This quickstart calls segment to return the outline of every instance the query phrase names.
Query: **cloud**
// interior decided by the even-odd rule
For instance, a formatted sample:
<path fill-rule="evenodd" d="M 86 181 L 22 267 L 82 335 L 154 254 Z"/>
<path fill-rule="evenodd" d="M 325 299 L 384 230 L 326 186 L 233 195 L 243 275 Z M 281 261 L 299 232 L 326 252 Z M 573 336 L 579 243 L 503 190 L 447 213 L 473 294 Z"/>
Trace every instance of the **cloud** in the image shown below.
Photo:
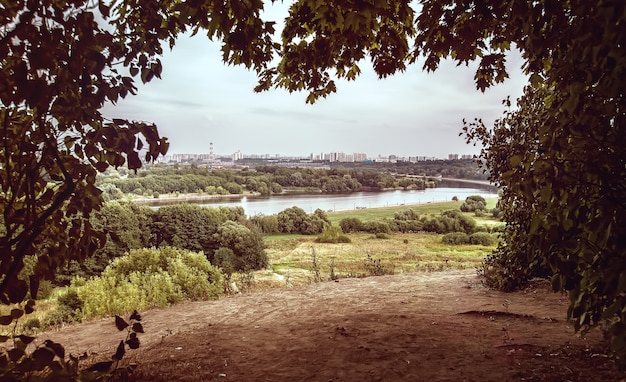
<path fill-rule="evenodd" d="M 163 55 L 163 78 L 140 87 L 139 94 L 105 108 L 105 115 L 155 122 L 163 135 L 168 137 L 171 144 L 170 153 L 207 153 L 209 142 L 213 142 L 217 154 L 230 154 L 238 150 L 248 154 L 304 155 L 330 151 L 365 152 L 372 156 L 380 154 L 447 157 L 448 153 L 477 153 L 479 149 L 465 144 L 464 139 L 458 136 L 463 119 L 483 118 L 488 124 L 499 117 L 503 109 L 500 101 L 510 95 L 514 99 L 521 95 L 526 78 L 520 71 L 521 59 L 515 52 L 509 56 L 511 79 L 482 93 L 476 90 L 473 81 L 474 67 L 458 67 L 452 62 L 444 61 L 435 73 L 423 72 L 420 64 L 411 65 L 406 72 L 381 80 L 375 75 L 368 62 L 361 63 L 362 75 L 355 81 L 338 81 L 338 92 L 311 105 L 305 104 L 306 94 L 273 89 L 259 94 L 253 92 L 257 76 L 244 68 L 222 64 L 219 44 L 210 41 L 204 36 L 183 36 L 172 51 Z"/>

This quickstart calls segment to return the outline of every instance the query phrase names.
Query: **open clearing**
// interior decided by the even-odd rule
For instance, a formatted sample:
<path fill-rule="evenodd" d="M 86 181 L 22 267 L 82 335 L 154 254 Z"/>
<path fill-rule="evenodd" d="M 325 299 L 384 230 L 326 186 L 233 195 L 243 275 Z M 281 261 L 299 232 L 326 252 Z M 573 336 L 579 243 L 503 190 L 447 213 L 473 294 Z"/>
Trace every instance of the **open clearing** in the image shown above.
<path fill-rule="evenodd" d="M 596 330 L 584 339 L 574 333 L 571 325 L 565 321 L 567 302 L 565 296 L 551 292 L 547 283 L 537 282 L 525 291 L 507 294 L 490 290 L 482 286 L 474 270 L 454 270 L 439 272 L 406 273 L 398 275 L 348 279 L 287 288 L 275 289 L 223 298 L 217 301 L 187 303 L 143 312 L 145 333 L 141 335 L 142 347 L 128 355 L 127 360 L 140 363 L 133 380 L 150 381 L 471 381 L 620 381 L 612 363 L 605 355 L 601 334 Z M 75 354 L 86 352 L 94 358 L 108 358 L 123 335 L 115 330 L 112 318 L 72 326 L 39 335 L 38 342 L 50 338 L 65 344 L 68 351 Z"/>

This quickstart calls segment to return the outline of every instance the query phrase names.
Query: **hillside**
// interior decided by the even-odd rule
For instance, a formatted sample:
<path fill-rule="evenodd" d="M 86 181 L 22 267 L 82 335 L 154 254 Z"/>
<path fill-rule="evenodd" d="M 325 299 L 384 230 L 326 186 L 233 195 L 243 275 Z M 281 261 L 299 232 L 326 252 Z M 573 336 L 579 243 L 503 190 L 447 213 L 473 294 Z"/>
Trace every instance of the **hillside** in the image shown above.
<path fill-rule="evenodd" d="M 596 331 L 582 339 L 565 320 L 567 301 L 565 297 L 551 292 L 547 284 L 539 282 L 524 292 L 506 294 L 484 289 L 473 270 L 466 270 L 348 279 L 286 289 L 278 289 L 224 298 L 217 301 L 181 304 L 167 309 L 151 310 L 143 313 L 146 333 L 141 335 L 142 347 L 129 357 L 140 364 L 133 380 L 150 381 L 503 381 L 615 381 L 619 379 L 610 360 L 604 356 L 600 333 Z M 111 318 L 64 328 L 58 332 L 42 334 L 40 340 L 48 338 L 64 343 L 73 354 L 86 352 L 94 358 L 108 358 L 121 336 L 115 329 Z"/>

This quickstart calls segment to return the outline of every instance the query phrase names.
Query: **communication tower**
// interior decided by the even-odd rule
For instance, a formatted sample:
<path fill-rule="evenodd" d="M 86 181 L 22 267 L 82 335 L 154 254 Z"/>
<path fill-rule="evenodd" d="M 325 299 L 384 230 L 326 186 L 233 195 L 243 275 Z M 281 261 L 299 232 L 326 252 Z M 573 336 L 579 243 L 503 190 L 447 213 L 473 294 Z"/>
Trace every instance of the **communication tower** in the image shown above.
<path fill-rule="evenodd" d="M 215 157 L 213 147 L 213 142 L 210 142 L 210 146 L 209 159 L 211 161 L 215 160 Z"/>

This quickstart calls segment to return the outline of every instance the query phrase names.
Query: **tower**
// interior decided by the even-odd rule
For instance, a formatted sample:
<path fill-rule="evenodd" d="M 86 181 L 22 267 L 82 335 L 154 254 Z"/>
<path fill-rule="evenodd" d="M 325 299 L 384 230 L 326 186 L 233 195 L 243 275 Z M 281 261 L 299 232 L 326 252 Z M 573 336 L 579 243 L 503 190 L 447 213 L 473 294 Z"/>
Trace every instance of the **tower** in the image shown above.
<path fill-rule="evenodd" d="M 215 157 L 213 149 L 213 142 L 210 142 L 210 146 L 209 159 L 211 161 L 215 160 Z"/>

